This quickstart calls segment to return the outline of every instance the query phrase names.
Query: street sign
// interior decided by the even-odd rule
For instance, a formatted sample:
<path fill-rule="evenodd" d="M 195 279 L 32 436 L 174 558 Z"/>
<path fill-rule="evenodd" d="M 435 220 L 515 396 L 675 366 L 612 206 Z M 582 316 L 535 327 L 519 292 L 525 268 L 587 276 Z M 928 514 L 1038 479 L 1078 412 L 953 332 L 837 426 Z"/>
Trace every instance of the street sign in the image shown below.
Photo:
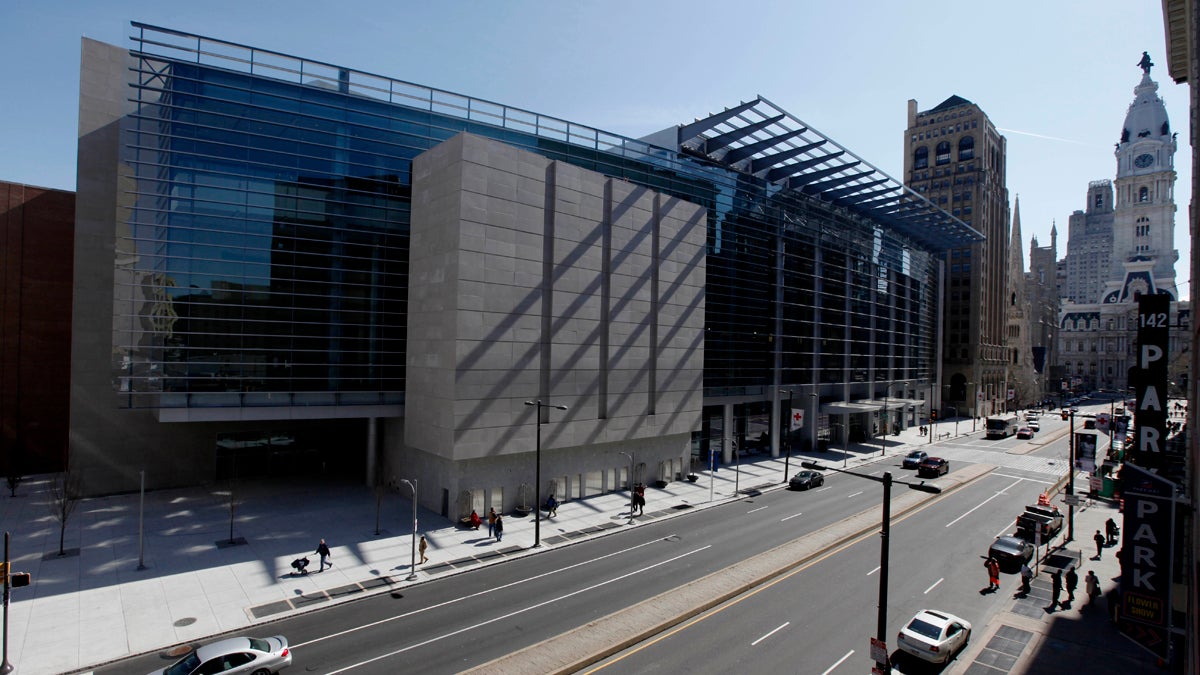
<path fill-rule="evenodd" d="M 1064 504 L 1071 506 L 1078 506 L 1082 504 L 1084 500 L 1080 495 L 1071 494 L 1063 496 L 1063 500 Z"/>
<path fill-rule="evenodd" d="M 878 638 L 872 637 L 870 641 L 871 659 L 878 664 L 886 664 L 888 660 L 888 655 L 886 642 L 879 640 Z"/>

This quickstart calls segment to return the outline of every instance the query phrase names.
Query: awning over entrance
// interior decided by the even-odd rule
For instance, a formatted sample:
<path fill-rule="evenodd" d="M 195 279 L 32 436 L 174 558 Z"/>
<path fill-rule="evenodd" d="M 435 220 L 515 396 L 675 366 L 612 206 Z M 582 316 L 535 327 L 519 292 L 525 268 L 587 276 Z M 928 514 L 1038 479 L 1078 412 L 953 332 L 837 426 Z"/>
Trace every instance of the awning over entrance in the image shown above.
<path fill-rule="evenodd" d="M 872 405 L 870 401 L 857 401 L 853 402 L 847 401 L 837 401 L 833 402 L 822 403 L 820 407 L 820 412 L 826 414 L 837 414 L 873 412 L 882 408 L 877 405 Z"/>

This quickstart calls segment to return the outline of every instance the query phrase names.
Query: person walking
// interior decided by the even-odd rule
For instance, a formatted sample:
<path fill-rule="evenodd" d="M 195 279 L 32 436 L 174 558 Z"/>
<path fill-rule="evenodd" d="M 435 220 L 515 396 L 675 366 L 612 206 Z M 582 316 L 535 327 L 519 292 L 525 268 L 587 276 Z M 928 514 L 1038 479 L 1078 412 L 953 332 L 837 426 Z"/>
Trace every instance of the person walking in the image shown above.
<path fill-rule="evenodd" d="M 321 539 L 315 552 L 320 558 L 320 569 L 317 571 L 323 571 L 327 564 L 332 568 L 332 563 L 328 561 L 331 556 L 330 550 L 327 545 L 324 539 Z"/>
<path fill-rule="evenodd" d="M 1107 540 L 1100 530 L 1096 530 L 1093 538 L 1095 542 L 1097 551 L 1095 559 L 1100 560 L 1102 556 L 1102 550 Z"/>
<path fill-rule="evenodd" d="M 1116 544 L 1119 533 L 1119 529 L 1114 520 L 1110 517 L 1105 523 L 1105 527 L 1107 542 L 1109 545 Z"/>
<path fill-rule="evenodd" d="M 1033 575 L 1033 573 L 1027 562 L 1022 564 L 1020 571 L 1021 581 L 1021 592 L 1027 595 L 1031 592 L 1031 582 Z"/>
<path fill-rule="evenodd" d="M 420 539 L 418 548 L 421 558 L 420 563 L 426 563 L 428 560 L 426 553 L 428 546 L 428 544 L 425 536 L 423 534 Z"/>
<path fill-rule="evenodd" d="M 1078 578 L 1074 566 L 1069 567 L 1064 576 L 1065 587 L 1067 592 L 1067 602 L 1069 603 L 1073 602 L 1075 590 L 1077 588 Z"/>
<path fill-rule="evenodd" d="M 989 582 L 988 591 L 999 589 L 999 563 L 992 557 L 990 556 L 986 559 L 984 564 L 988 574 Z"/>
<path fill-rule="evenodd" d="M 547 498 L 547 505 L 548 517 L 552 517 L 556 516 L 558 503 L 553 494 Z"/>
<path fill-rule="evenodd" d="M 1062 588 L 1062 578 L 1061 571 L 1056 570 L 1051 573 L 1051 581 L 1052 585 L 1051 594 L 1051 604 L 1046 608 L 1052 611 L 1058 607 Z"/>
<path fill-rule="evenodd" d="M 494 529 L 497 516 L 494 508 L 490 508 L 487 518 L 488 526 L 488 536 L 490 537 L 494 536 Z"/>
<path fill-rule="evenodd" d="M 494 528 L 494 534 L 497 541 L 501 541 L 503 532 L 503 522 L 501 514 L 497 514 L 495 519 Z"/>
<path fill-rule="evenodd" d="M 1088 598 L 1087 605 L 1092 605 L 1100 592 L 1098 578 L 1091 569 L 1090 569 L 1085 577 L 1085 591 Z"/>

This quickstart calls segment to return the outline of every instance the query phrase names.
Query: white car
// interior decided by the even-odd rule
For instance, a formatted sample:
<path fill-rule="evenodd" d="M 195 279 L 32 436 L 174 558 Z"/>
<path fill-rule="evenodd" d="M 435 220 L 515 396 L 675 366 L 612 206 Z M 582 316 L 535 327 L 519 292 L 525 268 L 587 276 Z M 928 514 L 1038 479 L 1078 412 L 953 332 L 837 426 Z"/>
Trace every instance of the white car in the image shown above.
<path fill-rule="evenodd" d="M 969 640 L 972 627 L 968 621 L 943 611 L 926 609 L 919 612 L 913 618 L 899 633 L 897 644 L 901 651 L 923 660 L 935 663 L 946 663 L 960 650 L 966 645 Z"/>
<path fill-rule="evenodd" d="M 262 675 L 277 673 L 293 662 L 287 639 L 281 635 L 264 638 L 238 637 L 221 640 L 195 649 L 174 664 L 164 669 L 155 671 L 150 675 L 213 675 L 227 673 Z"/>

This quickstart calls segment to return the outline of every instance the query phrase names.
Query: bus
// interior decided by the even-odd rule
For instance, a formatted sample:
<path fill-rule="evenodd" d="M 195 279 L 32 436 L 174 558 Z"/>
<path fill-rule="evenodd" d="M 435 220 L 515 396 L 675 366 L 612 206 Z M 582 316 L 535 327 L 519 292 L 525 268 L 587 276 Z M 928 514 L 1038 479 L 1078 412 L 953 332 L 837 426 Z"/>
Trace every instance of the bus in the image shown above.
<path fill-rule="evenodd" d="M 1016 433 L 1019 425 L 1019 418 L 1015 415 L 990 417 L 985 420 L 986 434 L 986 438 L 1005 438 Z"/>

